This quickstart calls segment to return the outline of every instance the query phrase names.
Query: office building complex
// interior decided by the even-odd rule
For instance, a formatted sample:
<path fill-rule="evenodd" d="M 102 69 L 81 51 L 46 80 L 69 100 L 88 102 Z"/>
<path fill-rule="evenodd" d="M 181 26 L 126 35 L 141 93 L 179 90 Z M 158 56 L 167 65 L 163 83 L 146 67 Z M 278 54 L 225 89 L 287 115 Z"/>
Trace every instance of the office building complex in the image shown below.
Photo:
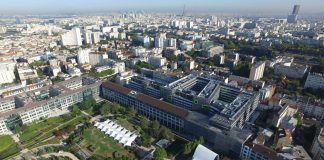
<path fill-rule="evenodd" d="M 167 80 L 163 81 L 164 80 L 153 80 L 144 76 L 134 75 L 133 75 L 130 80 L 131 81 L 127 82 L 127 87 L 136 91 L 144 93 L 152 97 L 159 99 L 161 98 L 161 92 L 160 94 L 161 87 L 167 85 Z"/>
<path fill-rule="evenodd" d="M 262 78 L 263 76 L 264 71 L 265 67 L 265 62 L 259 62 L 255 64 L 254 64 L 251 69 L 250 72 L 250 74 L 249 79 L 254 80 L 258 80 Z"/>
<path fill-rule="evenodd" d="M 208 77 L 204 77 L 192 74 L 191 74 L 182 78 L 163 87 L 161 93 L 163 98 L 169 102 L 181 107 L 185 108 L 189 110 L 195 110 L 205 112 L 210 118 L 210 122 L 219 128 L 230 129 L 234 127 L 242 128 L 244 124 L 250 117 L 256 108 L 258 103 L 259 97 L 259 93 L 247 92 L 241 89 L 224 83 L 218 80 L 212 79 Z"/>
<path fill-rule="evenodd" d="M 62 35 L 61 36 L 62 45 L 65 46 L 81 46 L 82 44 L 81 33 L 79 28 L 73 28 L 73 29 L 69 31 Z"/>
<path fill-rule="evenodd" d="M 153 92 L 149 93 L 149 89 L 140 85 L 143 82 L 149 82 L 151 81 L 146 81 L 137 77 L 129 81 L 139 81 L 132 85 L 131 82 L 125 87 L 116 83 L 108 81 L 103 83 L 101 96 L 106 99 L 122 104 L 125 106 L 132 107 L 137 110 L 139 114 L 144 115 L 153 120 L 158 120 L 162 124 L 176 131 L 180 131 L 184 133 L 188 133 L 197 136 L 203 136 L 205 140 L 209 142 L 212 147 L 219 150 L 232 155 L 238 157 L 241 149 L 242 145 L 247 139 L 251 135 L 249 131 L 244 130 L 234 127 L 228 130 L 224 130 L 223 128 L 219 128 L 216 124 L 213 117 L 199 113 L 195 111 L 190 111 L 184 108 L 153 97 L 148 95 L 154 95 L 158 92 L 158 87 L 154 88 Z M 154 85 L 148 84 L 148 87 L 152 89 Z M 136 90 L 129 89 L 139 87 Z M 143 93 L 136 91 L 141 89 Z"/>
<path fill-rule="evenodd" d="M 304 87 L 305 88 L 321 89 L 324 89 L 324 74 L 318 73 L 309 73 L 306 80 Z"/>
<path fill-rule="evenodd" d="M 0 134 L 9 134 L 15 131 L 15 126 L 23 124 L 27 124 L 32 122 L 41 118 L 57 116 L 68 112 L 68 108 L 72 105 L 80 102 L 89 97 L 99 98 L 99 94 L 100 86 L 101 82 L 91 77 L 77 77 L 54 85 L 42 87 L 42 88 L 27 92 L 22 93 L 17 95 L 0 99 Z"/>

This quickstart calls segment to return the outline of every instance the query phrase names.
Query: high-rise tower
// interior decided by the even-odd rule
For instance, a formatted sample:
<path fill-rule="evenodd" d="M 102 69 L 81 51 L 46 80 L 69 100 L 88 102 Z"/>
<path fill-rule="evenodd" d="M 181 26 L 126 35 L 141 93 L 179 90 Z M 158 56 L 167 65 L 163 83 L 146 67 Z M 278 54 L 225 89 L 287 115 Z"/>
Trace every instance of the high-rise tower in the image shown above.
<path fill-rule="evenodd" d="M 294 5 L 293 12 L 291 13 L 297 15 L 299 13 L 300 5 Z"/>
<path fill-rule="evenodd" d="M 288 15 L 287 20 L 288 23 L 296 23 L 298 18 L 298 14 L 300 9 L 300 5 L 294 5 L 294 7 L 292 13 L 293 14 Z"/>

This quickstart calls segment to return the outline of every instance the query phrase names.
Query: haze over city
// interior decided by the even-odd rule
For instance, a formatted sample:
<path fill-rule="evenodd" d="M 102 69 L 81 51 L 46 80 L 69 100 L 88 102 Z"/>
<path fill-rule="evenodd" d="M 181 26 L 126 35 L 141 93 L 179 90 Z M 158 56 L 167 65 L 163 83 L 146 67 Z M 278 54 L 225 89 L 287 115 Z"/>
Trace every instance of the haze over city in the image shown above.
<path fill-rule="evenodd" d="M 182 9 L 185 4 L 188 12 L 197 13 L 214 13 L 253 14 L 261 15 L 266 14 L 276 14 L 274 15 L 283 14 L 287 14 L 292 5 L 299 4 L 303 6 L 302 14 L 310 14 L 323 13 L 324 0 L 310 0 L 312 1 L 304 0 L 123 0 L 119 1 L 113 0 L 11 0 L 9 1 L 5 0 L 0 2 L 0 14 L 49 14 L 76 13 L 87 14 L 84 12 L 101 12 L 124 11 L 142 10 L 153 11 L 160 11 L 176 12 Z"/>

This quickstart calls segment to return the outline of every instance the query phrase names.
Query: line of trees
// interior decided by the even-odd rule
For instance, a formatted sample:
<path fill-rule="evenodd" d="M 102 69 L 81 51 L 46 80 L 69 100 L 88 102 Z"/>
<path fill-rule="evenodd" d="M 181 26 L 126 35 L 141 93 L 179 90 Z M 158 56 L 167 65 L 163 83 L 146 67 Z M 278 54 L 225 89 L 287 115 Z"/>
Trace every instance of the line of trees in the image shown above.
<path fill-rule="evenodd" d="M 188 155 L 192 153 L 195 148 L 200 144 L 203 144 L 204 142 L 204 141 L 203 137 L 198 137 L 200 138 L 193 140 L 195 141 L 191 141 L 187 143 L 183 146 L 183 153 L 184 155 Z"/>
<path fill-rule="evenodd" d="M 151 144 L 151 137 L 157 138 L 158 139 L 163 138 L 169 140 L 170 140 L 174 139 L 174 135 L 170 129 L 160 124 L 157 120 L 151 121 L 145 117 L 141 116 L 139 118 L 141 125 L 142 130 L 141 137 L 142 145 L 145 146 L 149 147 Z"/>

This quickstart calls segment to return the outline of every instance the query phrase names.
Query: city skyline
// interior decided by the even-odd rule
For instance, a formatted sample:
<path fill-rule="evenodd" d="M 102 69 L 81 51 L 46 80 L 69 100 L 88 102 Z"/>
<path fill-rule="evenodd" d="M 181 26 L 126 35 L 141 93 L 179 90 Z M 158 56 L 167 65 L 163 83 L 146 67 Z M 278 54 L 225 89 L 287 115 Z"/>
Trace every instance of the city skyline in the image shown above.
<path fill-rule="evenodd" d="M 324 1 L 320 0 L 314 0 L 310 3 L 302 0 L 293 0 L 283 1 L 275 0 L 271 1 L 261 0 L 250 0 L 242 2 L 242 0 L 231 0 L 233 1 L 219 0 L 215 1 L 211 0 L 204 0 L 200 1 L 192 0 L 179 0 L 175 1 L 167 0 L 159 0 L 155 1 L 143 0 L 136 1 L 132 0 L 125 0 L 121 2 L 110 0 L 105 1 L 101 0 L 95 0 L 91 1 L 85 0 L 73 0 L 69 1 L 57 0 L 47 0 L 43 1 L 33 0 L 14 0 L 10 1 L 0 1 L 0 14 L 42 14 L 53 13 L 60 14 L 76 12 L 81 13 L 87 12 L 91 13 L 96 12 L 124 11 L 139 10 L 156 11 L 160 12 L 163 11 L 180 12 L 185 4 L 187 12 L 198 13 L 208 12 L 223 13 L 232 13 L 255 14 L 268 14 L 285 15 L 291 12 L 293 5 L 298 4 L 302 7 L 300 14 L 308 14 L 323 13 L 324 10 L 320 7 L 324 5 Z"/>

